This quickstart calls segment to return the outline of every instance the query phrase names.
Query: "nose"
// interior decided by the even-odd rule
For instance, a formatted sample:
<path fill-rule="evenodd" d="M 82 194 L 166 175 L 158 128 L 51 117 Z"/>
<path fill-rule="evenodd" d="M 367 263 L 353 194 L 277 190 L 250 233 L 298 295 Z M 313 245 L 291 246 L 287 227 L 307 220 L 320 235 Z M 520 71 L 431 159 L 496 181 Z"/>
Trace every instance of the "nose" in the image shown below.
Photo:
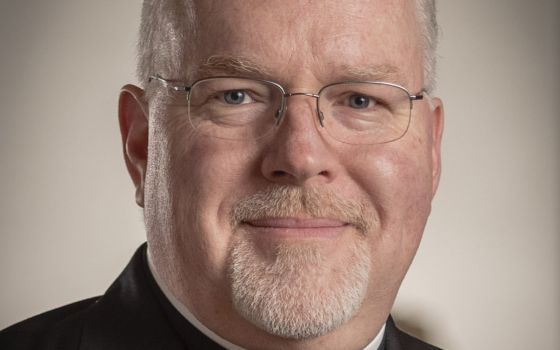
<path fill-rule="evenodd" d="M 338 164 L 332 144 L 328 142 L 322 130 L 316 109 L 316 95 L 306 93 L 290 93 L 285 97 L 292 97 L 287 100 L 283 118 L 272 138 L 271 142 L 267 144 L 262 160 L 261 169 L 263 176 L 268 180 L 275 183 L 284 184 L 301 185 L 310 183 L 323 184 L 330 182 L 336 177 Z"/>

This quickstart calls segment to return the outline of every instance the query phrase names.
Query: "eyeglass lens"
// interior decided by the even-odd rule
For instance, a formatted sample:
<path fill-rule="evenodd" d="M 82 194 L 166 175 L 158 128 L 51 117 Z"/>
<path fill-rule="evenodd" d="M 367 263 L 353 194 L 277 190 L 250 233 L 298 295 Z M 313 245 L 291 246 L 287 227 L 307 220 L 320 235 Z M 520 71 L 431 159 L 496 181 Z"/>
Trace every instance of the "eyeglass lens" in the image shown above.
<path fill-rule="evenodd" d="M 228 139 L 257 139 L 265 136 L 277 126 L 277 118 L 285 99 L 283 89 L 272 82 L 242 78 L 211 78 L 198 81 L 192 86 L 188 98 L 188 115 L 193 128 L 202 133 L 209 136 Z M 333 138 L 346 143 L 357 144 L 371 144 L 388 142 L 402 137 L 406 131 L 410 122 L 411 104 L 409 93 L 401 87 L 385 83 L 355 82 L 329 85 L 320 90 L 317 106 L 322 115 L 324 128 Z"/>

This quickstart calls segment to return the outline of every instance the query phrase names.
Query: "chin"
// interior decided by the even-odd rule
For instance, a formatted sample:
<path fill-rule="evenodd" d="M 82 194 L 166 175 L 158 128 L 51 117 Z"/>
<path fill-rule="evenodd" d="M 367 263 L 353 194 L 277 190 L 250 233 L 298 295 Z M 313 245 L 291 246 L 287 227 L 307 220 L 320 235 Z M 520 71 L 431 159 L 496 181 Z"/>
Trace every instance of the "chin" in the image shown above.
<path fill-rule="evenodd" d="M 307 339 L 321 336 L 332 331 L 350 320 L 358 311 L 365 297 L 368 288 L 370 271 L 370 256 L 365 240 L 355 239 L 334 259 L 330 254 L 326 254 L 322 244 L 314 241 L 297 243 L 281 241 L 276 241 L 265 250 L 260 249 L 258 244 L 248 234 L 235 235 L 230 255 L 230 274 L 233 304 L 239 314 L 256 326 L 273 335 L 291 339 Z"/>

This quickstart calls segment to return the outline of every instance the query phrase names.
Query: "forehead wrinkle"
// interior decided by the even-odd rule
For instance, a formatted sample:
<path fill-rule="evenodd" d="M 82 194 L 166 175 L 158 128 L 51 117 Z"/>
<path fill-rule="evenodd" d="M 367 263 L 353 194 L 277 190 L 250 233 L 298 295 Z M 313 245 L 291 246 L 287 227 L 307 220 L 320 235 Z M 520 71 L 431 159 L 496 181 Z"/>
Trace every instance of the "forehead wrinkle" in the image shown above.
<path fill-rule="evenodd" d="M 251 58 L 241 56 L 219 55 L 213 55 L 199 63 L 194 74 L 199 77 L 222 75 L 245 75 L 263 77 L 271 76 L 268 70 Z"/>

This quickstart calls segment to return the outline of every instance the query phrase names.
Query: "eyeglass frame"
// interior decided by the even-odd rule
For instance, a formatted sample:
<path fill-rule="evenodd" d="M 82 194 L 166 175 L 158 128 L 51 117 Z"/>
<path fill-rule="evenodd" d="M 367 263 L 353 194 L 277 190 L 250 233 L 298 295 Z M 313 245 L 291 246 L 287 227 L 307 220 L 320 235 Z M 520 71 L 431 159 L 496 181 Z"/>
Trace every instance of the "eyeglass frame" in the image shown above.
<path fill-rule="evenodd" d="M 293 96 L 306 96 L 316 98 L 316 105 L 317 117 L 322 128 L 324 128 L 323 120 L 324 116 L 319 107 L 319 100 L 322 91 L 332 86 L 342 84 L 357 84 L 362 83 L 382 85 L 397 88 L 407 94 L 410 104 L 409 108 L 410 110 L 409 121 L 406 128 L 400 136 L 391 140 L 379 143 L 379 144 L 392 142 L 404 137 L 408 130 L 412 117 L 413 101 L 422 100 L 427 92 L 424 88 L 415 94 L 411 94 L 408 89 L 398 84 L 382 81 L 352 80 L 336 82 L 328 84 L 320 88 L 317 93 L 303 92 L 287 92 L 283 86 L 274 81 L 263 79 L 239 76 L 216 76 L 204 77 L 196 80 L 189 85 L 179 83 L 175 83 L 156 74 L 149 76 L 148 81 L 150 83 L 155 80 L 160 82 L 166 87 L 178 92 L 187 92 L 187 103 L 190 104 L 190 92 L 192 87 L 205 80 L 228 78 L 237 79 L 245 79 L 272 85 L 278 88 L 282 93 L 281 107 L 274 116 L 276 120 L 276 126 L 278 126 L 282 120 L 286 109 L 286 99 Z"/>

